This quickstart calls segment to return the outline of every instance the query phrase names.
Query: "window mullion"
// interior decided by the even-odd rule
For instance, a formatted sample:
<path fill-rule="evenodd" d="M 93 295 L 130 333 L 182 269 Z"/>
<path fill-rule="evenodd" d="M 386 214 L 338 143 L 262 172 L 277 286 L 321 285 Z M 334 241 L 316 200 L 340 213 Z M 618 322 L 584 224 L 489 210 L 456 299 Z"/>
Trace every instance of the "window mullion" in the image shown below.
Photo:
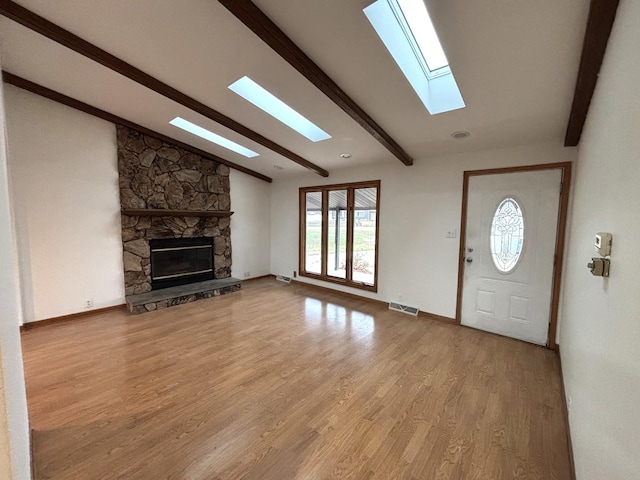
<path fill-rule="evenodd" d="M 299 228 L 300 232 L 299 243 L 299 260 L 298 269 L 300 273 L 307 271 L 306 258 L 306 249 L 307 227 L 306 223 L 307 207 L 306 191 L 301 189 L 299 193 Z"/>
<path fill-rule="evenodd" d="M 352 273 L 353 265 L 353 244 L 354 222 L 355 215 L 354 212 L 354 188 L 349 187 L 347 191 L 347 221 L 346 244 L 346 281 L 351 282 L 353 277 Z"/>
<path fill-rule="evenodd" d="M 328 202 L 329 195 L 328 190 L 322 190 L 322 222 L 321 245 L 321 276 L 327 276 L 327 259 L 328 251 L 327 247 L 328 235 L 328 225 L 329 217 L 328 219 L 329 201 Z"/>

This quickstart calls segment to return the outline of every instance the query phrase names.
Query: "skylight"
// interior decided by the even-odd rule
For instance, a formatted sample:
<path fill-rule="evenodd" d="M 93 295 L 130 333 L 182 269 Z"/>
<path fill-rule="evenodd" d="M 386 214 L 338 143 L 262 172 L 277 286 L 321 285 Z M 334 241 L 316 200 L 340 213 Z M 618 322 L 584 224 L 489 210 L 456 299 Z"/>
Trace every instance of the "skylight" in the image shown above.
<path fill-rule="evenodd" d="M 430 71 L 433 72 L 441 68 L 448 66 L 448 62 L 430 17 L 423 0 L 396 0 L 415 40 Z"/>
<path fill-rule="evenodd" d="M 257 157 L 259 154 L 226 138 L 188 121 L 180 117 L 177 117 L 168 123 L 197 136 L 235 152 L 249 158 Z"/>
<path fill-rule="evenodd" d="M 443 49 L 423 0 L 378 0 L 366 8 L 364 12 L 380 38 L 427 109 L 432 114 L 441 113 L 465 107 L 465 105 Z"/>
<path fill-rule="evenodd" d="M 265 89 L 248 77 L 244 76 L 229 86 L 228 88 L 267 113 L 313 142 L 319 141 L 331 138 L 331 136 Z"/>

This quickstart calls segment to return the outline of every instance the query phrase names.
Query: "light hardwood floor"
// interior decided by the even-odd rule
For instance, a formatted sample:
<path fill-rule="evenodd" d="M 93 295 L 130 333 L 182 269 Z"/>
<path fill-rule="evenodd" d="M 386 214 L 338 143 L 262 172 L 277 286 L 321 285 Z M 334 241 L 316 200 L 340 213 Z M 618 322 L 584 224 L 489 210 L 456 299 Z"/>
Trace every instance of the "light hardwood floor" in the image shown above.
<path fill-rule="evenodd" d="M 23 341 L 30 419 L 33 432 L 36 479 L 84 480 L 101 479 L 351 479 L 539 479 L 570 479 L 557 357 L 549 350 L 474 330 L 392 312 L 376 304 L 266 279 L 246 283 L 241 292 L 136 316 L 117 311 L 29 330 L 23 334 Z"/>

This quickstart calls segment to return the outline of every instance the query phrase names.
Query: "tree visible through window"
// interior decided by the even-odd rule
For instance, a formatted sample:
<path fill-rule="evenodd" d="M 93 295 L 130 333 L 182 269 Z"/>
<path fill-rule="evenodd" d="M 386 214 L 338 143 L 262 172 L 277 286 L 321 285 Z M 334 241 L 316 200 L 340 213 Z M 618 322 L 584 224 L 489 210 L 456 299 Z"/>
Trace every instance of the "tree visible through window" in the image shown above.
<path fill-rule="evenodd" d="M 377 263 L 378 213 L 380 184 L 379 180 L 349 184 L 300 188 L 300 263 L 299 270 L 301 275 L 325 280 L 364 289 L 376 291 Z"/>

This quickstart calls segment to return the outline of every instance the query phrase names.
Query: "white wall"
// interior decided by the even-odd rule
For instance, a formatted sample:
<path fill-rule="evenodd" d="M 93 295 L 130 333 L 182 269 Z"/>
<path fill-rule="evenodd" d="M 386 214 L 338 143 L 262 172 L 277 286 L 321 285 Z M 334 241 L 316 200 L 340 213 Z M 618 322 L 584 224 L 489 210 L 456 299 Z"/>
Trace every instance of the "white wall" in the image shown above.
<path fill-rule="evenodd" d="M 231 218 L 232 258 L 232 276 L 240 279 L 257 277 L 270 274 L 270 184 L 236 170 L 231 170 L 230 177 L 231 193 L 231 209 L 234 213 Z"/>
<path fill-rule="evenodd" d="M 6 87 L 8 150 L 16 222 L 24 323 L 84 311 L 85 300 L 92 299 L 95 309 L 124 303 L 122 253 L 115 125 L 11 86 Z"/>
<path fill-rule="evenodd" d="M 10 200 L 6 156 L 4 103 L 2 97 L 2 85 L 0 85 L 0 479 L 26 480 L 30 478 L 30 454 L 28 417 L 19 325 L 19 304 L 17 258 Z"/>
<path fill-rule="evenodd" d="M 326 179 L 313 174 L 274 182 L 271 198 L 271 273 L 291 276 L 298 268 L 298 187 L 381 179 L 378 294 L 298 277 L 303 281 L 383 300 L 397 300 L 400 293 L 404 302 L 418 307 L 422 310 L 451 318 L 455 316 L 456 300 L 459 238 L 445 238 L 445 233 L 452 229 L 459 230 L 461 216 L 463 172 L 467 170 L 571 161 L 575 158 L 575 150 L 563 148 L 559 140 L 556 144 L 540 144 L 417 160 L 413 167 L 406 167 L 393 158 L 385 165 L 336 172 Z"/>
<path fill-rule="evenodd" d="M 578 480 L 626 480 L 640 478 L 640 256 L 637 249 L 640 236 L 640 111 L 640 58 L 637 53 L 640 42 L 640 1 L 621 0 L 616 19 L 580 145 L 576 173 L 569 253 L 565 280 L 561 351 L 566 393 L 571 398 L 570 425 Z M 612 232 L 613 236 L 611 275 L 608 279 L 594 277 L 588 272 L 586 264 L 594 254 L 593 247 L 594 234 L 600 231 Z"/>

